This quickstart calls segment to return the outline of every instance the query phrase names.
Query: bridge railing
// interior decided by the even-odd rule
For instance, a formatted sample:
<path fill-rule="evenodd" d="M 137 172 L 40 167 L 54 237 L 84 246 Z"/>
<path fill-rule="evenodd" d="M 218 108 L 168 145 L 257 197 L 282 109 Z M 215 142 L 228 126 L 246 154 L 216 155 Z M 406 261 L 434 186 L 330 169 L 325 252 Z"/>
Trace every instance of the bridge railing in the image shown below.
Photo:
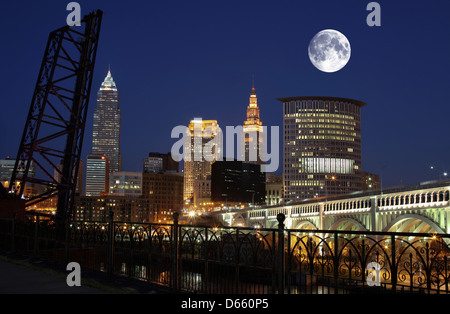
<path fill-rule="evenodd" d="M 444 293 L 449 293 L 450 266 L 449 236 L 438 234 L 398 233 L 372 233 L 353 231 L 307 231 L 287 230 L 287 268 L 286 283 L 288 292 L 299 293 L 329 293 L 374 291 Z"/>
<path fill-rule="evenodd" d="M 449 293 L 450 265 L 449 235 L 413 233 L 383 233 L 352 231 L 308 230 L 286 229 L 284 225 L 284 214 L 277 215 L 278 229 L 197 226 L 179 224 L 176 215 L 172 224 L 134 223 L 113 221 L 111 216 L 108 221 L 98 222 L 75 221 L 62 225 L 38 216 L 29 217 L 27 221 L 0 220 L 0 250 L 18 252 L 61 263 L 78 262 L 82 268 L 142 281 L 166 287 L 173 291 L 204 293 L 260 294 L 287 293 L 334 293 L 389 292 Z"/>

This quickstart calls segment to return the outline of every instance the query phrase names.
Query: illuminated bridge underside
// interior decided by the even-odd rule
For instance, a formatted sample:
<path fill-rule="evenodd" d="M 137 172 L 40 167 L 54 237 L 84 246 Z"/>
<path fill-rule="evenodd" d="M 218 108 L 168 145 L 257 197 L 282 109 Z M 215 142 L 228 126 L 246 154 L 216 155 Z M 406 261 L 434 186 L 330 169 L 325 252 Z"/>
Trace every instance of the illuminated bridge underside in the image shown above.
<path fill-rule="evenodd" d="M 435 233 L 450 233 L 450 209 L 449 200 L 450 182 L 438 185 L 430 186 L 422 186 L 391 192 L 385 190 L 382 194 L 373 192 L 341 196 L 308 200 L 276 207 L 272 206 L 267 207 L 251 208 L 227 212 L 217 212 L 218 218 L 224 225 L 269 228 L 276 228 L 278 224 L 276 217 L 280 212 L 286 216 L 285 227 L 291 229 L 330 230 L 368 231 L 379 232 L 412 232 Z"/>

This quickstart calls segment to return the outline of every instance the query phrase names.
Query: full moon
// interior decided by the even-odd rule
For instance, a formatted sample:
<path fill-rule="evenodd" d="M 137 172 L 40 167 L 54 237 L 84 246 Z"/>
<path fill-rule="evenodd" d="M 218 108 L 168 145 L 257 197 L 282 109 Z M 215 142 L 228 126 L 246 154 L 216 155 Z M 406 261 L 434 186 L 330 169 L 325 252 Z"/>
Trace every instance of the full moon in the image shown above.
<path fill-rule="evenodd" d="M 351 49 L 349 41 L 343 34 L 338 31 L 330 29 L 326 29 L 321 31 L 314 36 L 309 44 L 308 51 L 309 57 L 313 65 L 318 69 L 324 72 L 335 72 L 343 68 L 349 61 L 351 53 Z"/>

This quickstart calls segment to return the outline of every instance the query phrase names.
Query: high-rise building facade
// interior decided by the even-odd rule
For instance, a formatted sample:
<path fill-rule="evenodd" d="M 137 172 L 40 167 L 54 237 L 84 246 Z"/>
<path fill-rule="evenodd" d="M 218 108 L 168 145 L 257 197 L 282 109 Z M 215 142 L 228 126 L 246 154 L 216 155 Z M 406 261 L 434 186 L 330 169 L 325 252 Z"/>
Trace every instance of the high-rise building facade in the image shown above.
<path fill-rule="evenodd" d="M 149 214 L 150 215 L 149 222 L 164 222 L 172 219 L 173 212 L 181 212 L 184 203 L 183 196 L 183 174 L 178 172 L 161 172 L 157 173 L 142 173 L 142 197 L 149 200 L 150 211 Z"/>
<path fill-rule="evenodd" d="M 5 157 L 7 158 L 1 159 L 0 160 L 0 181 L 6 189 L 7 188 L 8 188 L 14 169 L 15 163 L 15 158 Z M 36 172 L 36 168 L 35 164 L 31 161 L 30 168 L 28 175 L 30 177 L 34 177 Z M 20 171 L 18 175 L 18 176 L 22 176 L 24 171 Z"/>
<path fill-rule="evenodd" d="M 132 172 L 122 171 L 120 172 L 115 172 L 110 174 L 109 179 L 109 194 L 114 196 L 118 196 L 139 197 L 142 195 L 142 172 Z"/>
<path fill-rule="evenodd" d="M 246 163 L 237 160 L 227 161 L 217 161 L 212 164 L 211 185 L 211 201 L 218 203 L 242 203 L 261 204 L 265 202 L 265 173 L 261 171 L 260 166 L 253 163 Z"/>
<path fill-rule="evenodd" d="M 193 202 L 197 205 L 211 202 L 211 179 L 209 178 L 205 180 L 197 180 L 194 185 L 194 189 Z"/>
<path fill-rule="evenodd" d="M 109 172 L 117 172 L 122 170 L 122 158 L 120 150 L 121 120 L 121 111 L 119 107 L 119 93 L 110 71 L 108 71 L 107 75 L 102 83 L 97 95 L 97 102 L 94 114 L 93 124 L 92 155 L 102 156 L 106 156 L 110 162 Z"/>
<path fill-rule="evenodd" d="M 269 205 L 277 205 L 283 202 L 283 179 L 282 175 L 278 175 L 274 173 L 266 173 L 266 181 L 265 185 L 266 189 L 266 204 Z"/>
<path fill-rule="evenodd" d="M 143 173 L 157 173 L 163 171 L 170 171 L 179 172 L 179 163 L 174 160 L 171 155 L 171 151 L 166 154 L 155 152 L 150 152 L 148 157 L 143 160 Z"/>
<path fill-rule="evenodd" d="M 75 199 L 75 209 L 73 213 L 73 219 L 81 221 L 105 221 L 109 219 L 110 212 L 113 212 L 113 220 L 116 221 L 136 223 L 145 223 L 149 222 L 150 214 L 150 209 L 149 200 L 145 198 L 140 198 L 124 196 L 110 195 L 106 195 L 104 196 L 77 196 Z"/>
<path fill-rule="evenodd" d="M 249 104 L 247 108 L 247 118 L 244 122 L 243 128 L 244 138 L 244 147 L 241 158 L 244 162 L 254 163 L 259 164 L 263 164 L 265 148 L 264 146 L 263 129 L 262 121 L 260 119 L 260 110 L 258 106 L 256 93 L 254 87 L 252 87 L 251 96 L 250 94 Z"/>
<path fill-rule="evenodd" d="M 109 161 L 107 157 L 103 156 L 89 155 L 87 156 L 86 173 L 86 196 L 97 196 L 104 195 L 109 193 Z"/>
<path fill-rule="evenodd" d="M 367 104 L 360 101 L 345 98 L 331 97 L 290 97 L 278 99 L 283 103 L 283 126 L 284 130 L 283 139 L 284 144 L 283 159 L 284 201 L 294 201 L 328 195 L 348 193 L 361 190 L 362 186 L 361 167 L 361 128 L 360 109 Z"/>
<path fill-rule="evenodd" d="M 222 154 L 221 149 L 221 131 L 216 120 L 207 120 L 195 119 L 190 122 L 185 138 L 184 167 L 184 201 L 193 201 L 195 182 L 199 180 L 205 180 L 210 179 L 211 173 L 211 164 Z"/>
<path fill-rule="evenodd" d="M 370 190 L 376 190 L 380 189 L 380 180 L 379 175 L 371 173 L 365 172 L 363 170 L 362 175 L 362 189 L 363 191 Z"/>

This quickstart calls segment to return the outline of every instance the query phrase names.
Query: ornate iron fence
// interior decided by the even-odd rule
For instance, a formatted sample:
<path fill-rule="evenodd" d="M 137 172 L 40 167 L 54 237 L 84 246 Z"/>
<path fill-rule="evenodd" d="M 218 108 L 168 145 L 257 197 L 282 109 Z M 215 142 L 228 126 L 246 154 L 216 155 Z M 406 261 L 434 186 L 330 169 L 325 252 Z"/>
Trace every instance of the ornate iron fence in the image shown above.
<path fill-rule="evenodd" d="M 130 278 L 164 286 L 174 291 L 199 293 L 258 294 L 289 293 L 357 293 L 390 292 L 449 293 L 450 266 L 448 260 L 450 256 L 449 235 L 439 234 L 399 233 L 384 233 L 353 231 L 305 230 L 284 229 L 284 217 L 281 213 L 278 217 L 279 229 L 265 229 L 199 226 L 178 224 L 178 217 L 174 216 L 174 224 L 127 223 L 109 220 L 104 222 L 73 221 L 62 226 L 51 221 L 35 217 L 23 222 L 8 220 L 0 221 L 0 245 L 3 250 L 15 251 L 63 263 L 76 261 L 84 268 Z"/>

